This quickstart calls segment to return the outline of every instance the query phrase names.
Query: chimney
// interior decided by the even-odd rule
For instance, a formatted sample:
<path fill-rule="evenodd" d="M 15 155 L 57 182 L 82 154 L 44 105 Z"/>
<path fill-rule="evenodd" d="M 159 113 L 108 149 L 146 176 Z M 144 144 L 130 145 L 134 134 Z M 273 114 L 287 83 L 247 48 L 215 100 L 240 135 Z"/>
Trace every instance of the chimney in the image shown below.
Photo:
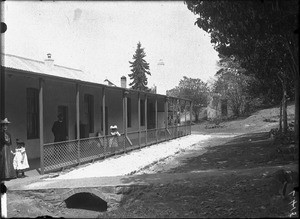
<path fill-rule="evenodd" d="M 123 76 L 121 78 L 121 86 L 122 88 L 126 88 L 126 78 L 127 77 Z"/>
<path fill-rule="evenodd" d="M 52 59 L 51 58 L 51 53 L 48 53 L 47 55 L 47 59 L 44 60 L 44 62 L 47 67 L 47 69 L 51 69 L 52 68 L 54 64 L 54 60 Z"/>

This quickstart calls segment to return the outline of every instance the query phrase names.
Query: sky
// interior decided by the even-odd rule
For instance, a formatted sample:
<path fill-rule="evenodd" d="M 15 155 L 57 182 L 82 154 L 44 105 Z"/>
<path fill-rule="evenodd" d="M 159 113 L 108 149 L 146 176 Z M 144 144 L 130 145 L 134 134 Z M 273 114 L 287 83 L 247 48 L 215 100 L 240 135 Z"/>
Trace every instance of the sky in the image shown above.
<path fill-rule="evenodd" d="M 218 55 L 211 44 L 209 35 L 194 24 L 197 16 L 187 9 L 183 1 L 154 1 L 136 2 L 124 1 L 120 2 L 112 1 L 42 1 L 21 1 L 5 1 L 2 6 L 2 19 L 7 25 L 7 31 L 2 36 L 3 41 L 2 52 L 42 61 L 47 57 L 46 53 L 51 53 L 55 64 L 81 69 L 87 74 L 92 75 L 97 83 L 104 83 L 105 78 L 120 87 L 120 77 L 127 76 L 127 87 L 130 81 L 128 76 L 131 72 L 129 61 L 131 62 L 139 41 L 146 54 L 145 61 L 149 63 L 151 76 L 148 76 L 148 87 L 157 86 L 157 93 L 164 94 L 168 90 L 176 87 L 184 76 L 201 79 L 206 82 L 213 77 L 218 69 L 217 65 Z"/>

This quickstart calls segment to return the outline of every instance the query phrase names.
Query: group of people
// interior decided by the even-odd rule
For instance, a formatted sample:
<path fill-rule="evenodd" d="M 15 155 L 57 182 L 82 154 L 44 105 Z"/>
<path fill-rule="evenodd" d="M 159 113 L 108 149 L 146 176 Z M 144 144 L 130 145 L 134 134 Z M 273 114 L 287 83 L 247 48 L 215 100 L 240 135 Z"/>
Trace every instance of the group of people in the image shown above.
<path fill-rule="evenodd" d="M 1 164 L 0 163 L 1 169 L 1 179 L 9 179 L 21 177 L 25 177 L 24 169 L 25 170 L 29 168 L 28 158 L 27 157 L 25 144 L 21 139 L 16 139 L 16 144 L 13 144 L 11 135 L 8 131 L 8 126 L 11 122 L 6 118 L 0 121 L 1 129 L 1 152 L 0 156 Z M 63 114 L 58 114 L 58 120 L 54 122 L 52 127 L 52 131 L 54 135 L 54 142 L 59 142 L 68 140 L 67 130 L 63 121 Z M 118 141 L 116 137 L 121 135 L 117 130 L 117 126 L 115 125 L 110 127 L 111 131 L 111 135 L 115 137 L 110 138 L 109 147 L 118 147 Z M 61 151 L 55 150 L 55 154 L 59 154 Z"/>
<path fill-rule="evenodd" d="M 14 152 L 13 149 L 13 145 L 11 135 L 8 131 L 8 126 L 11 122 L 6 118 L 0 121 L 1 129 L 0 142 L 1 140 L 1 159 L 0 157 L 1 163 L 0 167 L 1 169 L 1 179 L 9 179 L 21 177 L 25 177 L 25 175 L 24 170 L 25 170 L 30 167 L 29 166 L 25 147 L 25 143 L 19 139 L 16 139 L 16 144 Z"/>
<path fill-rule="evenodd" d="M 29 168 L 28 158 L 26 152 L 25 142 L 19 139 L 16 139 L 16 143 L 14 145 L 13 143 L 11 135 L 8 131 L 8 127 L 11 122 L 6 118 L 0 121 L 1 129 L 1 133 L 0 137 L 1 145 L 0 162 L 1 160 L 0 168 L 0 172 L 1 179 L 11 179 L 21 177 L 25 177 L 25 170 Z M 58 142 L 67 140 L 67 134 L 65 125 L 63 122 L 63 118 L 62 114 L 58 114 L 58 120 L 54 122 L 52 127 L 52 131 L 54 135 L 54 142 Z"/>

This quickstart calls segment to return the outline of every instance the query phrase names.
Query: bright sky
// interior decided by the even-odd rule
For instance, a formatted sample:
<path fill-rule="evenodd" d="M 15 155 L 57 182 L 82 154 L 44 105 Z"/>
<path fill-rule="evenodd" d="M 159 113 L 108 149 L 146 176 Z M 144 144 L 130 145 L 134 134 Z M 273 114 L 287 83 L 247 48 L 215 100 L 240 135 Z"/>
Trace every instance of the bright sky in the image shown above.
<path fill-rule="evenodd" d="M 7 30 L 4 36 L 3 53 L 17 55 L 38 60 L 45 60 L 47 52 L 52 54 L 55 64 L 81 69 L 86 72 L 95 76 L 95 81 L 102 84 L 105 78 L 120 86 L 120 76 L 126 76 L 129 85 L 130 64 L 139 40 L 146 54 L 145 60 L 150 64 L 151 76 L 148 76 L 148 87 L 156 85 L 158 93 L 165 94 L 165 91 L 174 88 L 184 76 L 201 79 L 205 82 L 217 72 L 216 62 L 218 58 L 217 52 L 211 46 L 209 35 L 195 25 L 196 17 L 182 1 L 170 2 L 155 1 L 151 2 L 134 2 L 126 1 L 122 2 L 106 1 L 93 2 L 77 1 L 71 2 L 63 1 L 53 2 L 49 1 L 43 2 L 27 1 L 29 2 L 7 1 L 3 3 L 4 16 L 3 20 L 7 25 Z M 158 65 L 161 59 L 164 65 Z"/>

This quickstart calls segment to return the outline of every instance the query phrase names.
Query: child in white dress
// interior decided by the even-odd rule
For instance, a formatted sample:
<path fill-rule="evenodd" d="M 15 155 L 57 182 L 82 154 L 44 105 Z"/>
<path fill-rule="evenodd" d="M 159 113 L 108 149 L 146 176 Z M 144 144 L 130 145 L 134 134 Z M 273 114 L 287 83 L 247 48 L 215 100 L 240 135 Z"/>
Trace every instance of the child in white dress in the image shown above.
<path fill-rule="evenodd" d="M 13 165 L 16 172 L 17 178 L 19 174 L 19 170 L 22 174 L 21 178 L 22 177 L 26 177 L 25 176 L 24 170 L 28 168 L 29 168 L 29 166 L 26 152 L 25 147 L 25 143 L 17 139 L 17 146 L 14 154 L 11 150 L 11 153 L 15 155 L 13 161 Z"/>
<path fill-rule="evenodd" d="M 120 134 L 117 129 L 119 128 L 115 125 L 114 126 L 110 126 L 111 131 L 111 135 L 116 136 L 120 136 Z"/>
<path fill-rule="evenodd" d="M 117 129 L 118 129 L 116 125 L 112 126 L 110 126 L 111 132 L 112 137 L 110 139 L 109 146 L 112 150 L 114 153 L 116 149 L 119 145 L 118 138 L 120 136 L 121 136 Z M 115 149 L 112 149 L 113 148 Z"/>

